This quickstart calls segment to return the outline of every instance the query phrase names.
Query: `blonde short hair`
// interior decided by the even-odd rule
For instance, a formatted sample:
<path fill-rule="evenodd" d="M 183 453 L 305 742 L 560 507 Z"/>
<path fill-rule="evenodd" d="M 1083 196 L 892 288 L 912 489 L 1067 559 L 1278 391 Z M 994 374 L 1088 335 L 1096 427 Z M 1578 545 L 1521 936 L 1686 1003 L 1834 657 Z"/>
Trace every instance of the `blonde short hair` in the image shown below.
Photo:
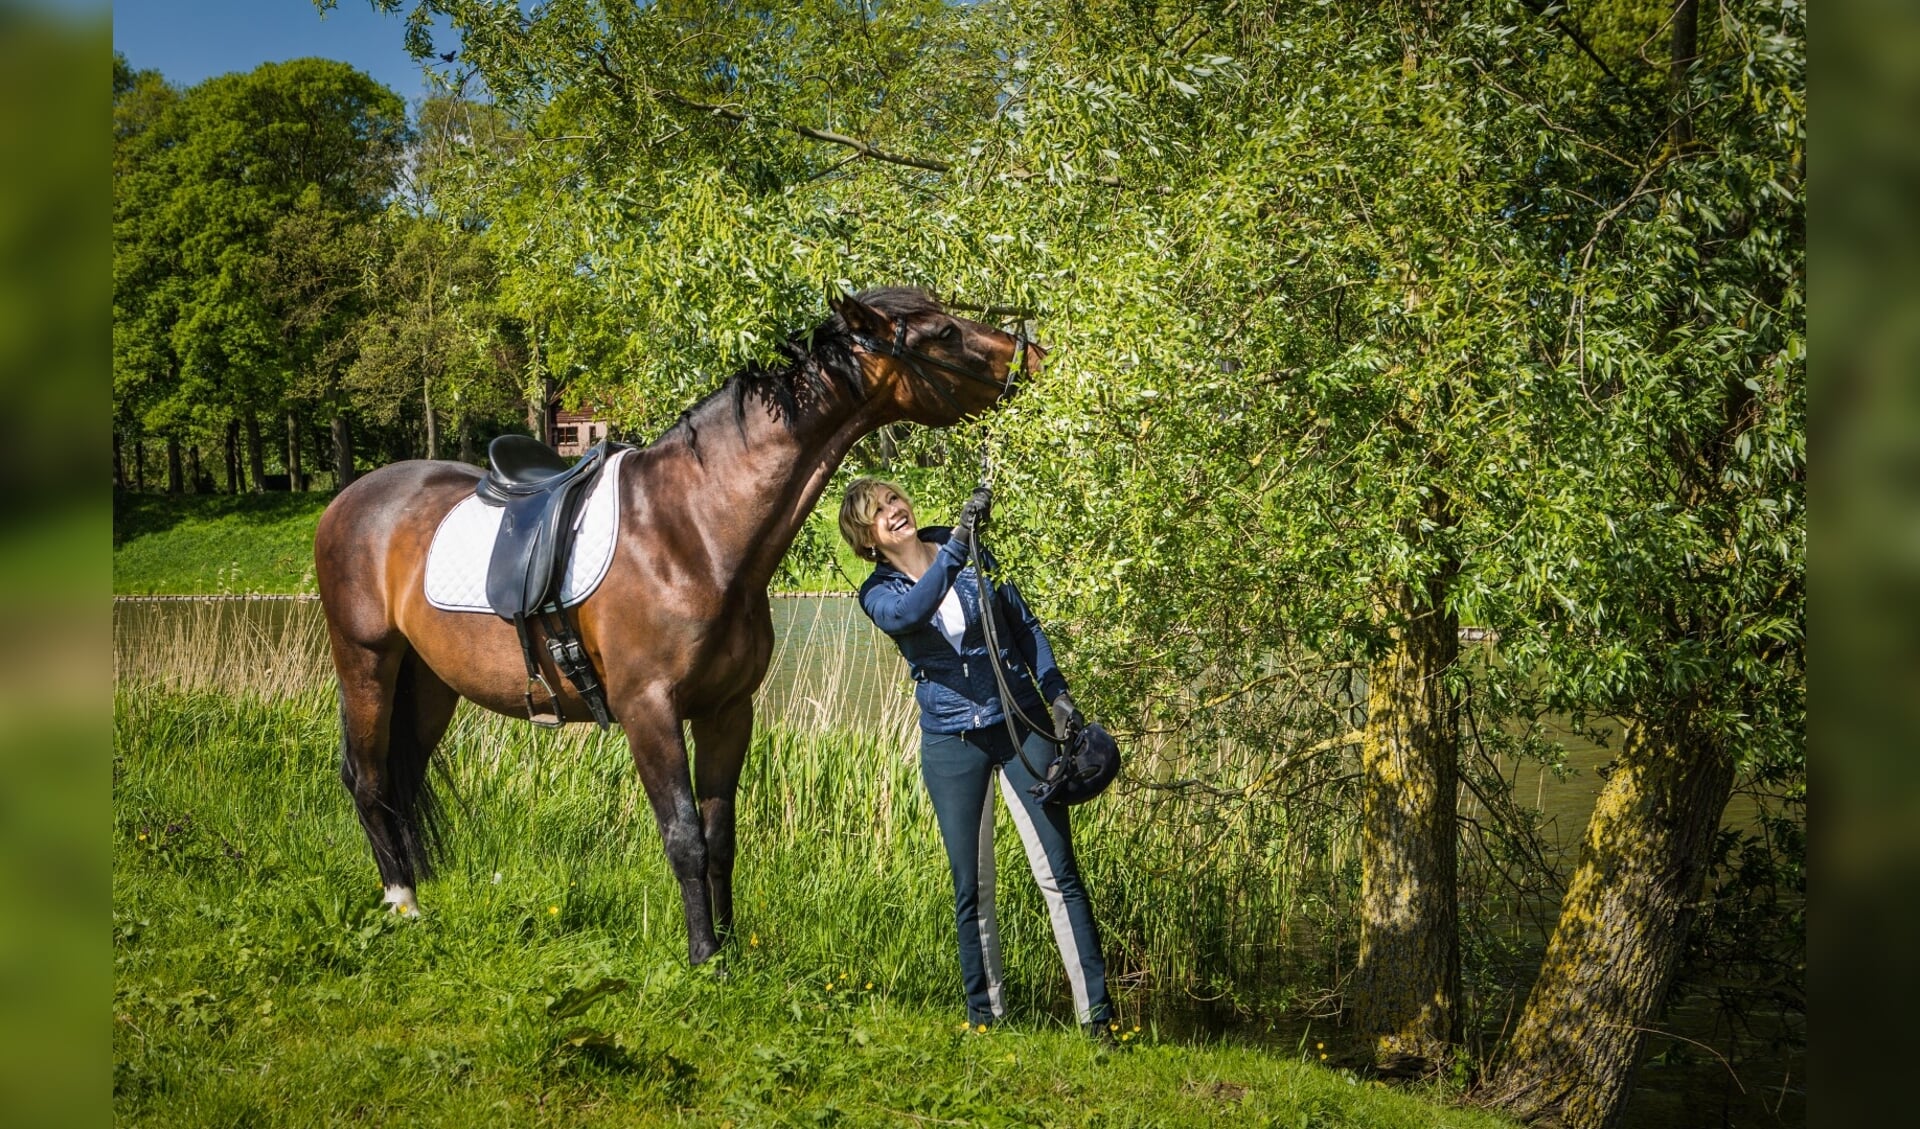
<path fill-rule="evenodd" d="M 910 512 L 913 504 L 905 491 L 894 482 L 873 477 L 859 477 L 847 487 L 838 517 L 839 529 L 843 538 L 861 558 L 878 562 L 879 555 L 872 538 L 873 525 L 881 504 L 879 498 L 884 491 L 890 491 L 907 501 Z"/>

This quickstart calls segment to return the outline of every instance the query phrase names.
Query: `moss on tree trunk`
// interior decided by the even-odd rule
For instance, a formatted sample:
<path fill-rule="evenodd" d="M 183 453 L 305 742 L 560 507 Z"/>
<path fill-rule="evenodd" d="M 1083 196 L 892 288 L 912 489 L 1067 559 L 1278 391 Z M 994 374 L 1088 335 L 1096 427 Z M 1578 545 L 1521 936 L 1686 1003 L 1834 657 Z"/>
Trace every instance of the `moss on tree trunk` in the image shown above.
<path fill-rule="evenodd" d="M 1601 793 L 1538 978 L 1506 1052 L 1482 1089 L 1485 1099 L 1524 1119 L 1584 1129 L 1616 1126 L 1626 1104 L 1647 1030 L 1656 1022 L 1680 959 L 1704 880 L 1710 844 L 1733 786 L 1734 765 L 1725 752 L 1637 726 L 1630 727 Z"/>
<path fill-rule="evenodd" d="M 1459 1037 L 1458 999 L 1460 978 L 1456 904 L 1457 861 L 1458 721 L 1444 681 L 1458 654 L 1458 619 L 1443 608 L 1437 583 L 1419 600 L 1413 587 L 1400 586 L 1388 611 L 1397 621 L 1390 650 L 1370 666 L 1368 723 L 1362 753 L 1361 937 L 1355 980 L 1355 1018 L 1360 1032 L 1372 1040 L 1377 1065 L 1397 1073 L 1417 1073 L 1436 1067 Z"/>

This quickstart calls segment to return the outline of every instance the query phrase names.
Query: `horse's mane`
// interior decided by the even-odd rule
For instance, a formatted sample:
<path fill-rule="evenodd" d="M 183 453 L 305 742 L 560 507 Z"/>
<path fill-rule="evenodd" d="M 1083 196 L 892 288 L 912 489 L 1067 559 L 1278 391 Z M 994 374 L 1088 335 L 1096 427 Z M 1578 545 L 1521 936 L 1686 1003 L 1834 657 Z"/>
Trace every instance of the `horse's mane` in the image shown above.
<path fill-rule="evenodd" d="M 751 362 L 684 411 L 660 437 L 660 444 L 678 436 L 697 449 L 699 428 L 725 403 L 730 403 L 734 425 L 745 440 L 747 401 L 757 395 L 772 404 L 776 416 L 790 430 L 802 413 L 802 398 L 810 392 L 830 396 L 834 380 L 844 384 L 858 398 L 866 395 L 860 367 L 852 351 L 849 327 L 837 312 L 814 329 L 790 335 L 779 346 L 788 363 L 776 365 Z M 908 287 L 884 287 L 859 293 L 858 300 L 894 317 L 944 312 L 939 303 L 924 291 Z"/>

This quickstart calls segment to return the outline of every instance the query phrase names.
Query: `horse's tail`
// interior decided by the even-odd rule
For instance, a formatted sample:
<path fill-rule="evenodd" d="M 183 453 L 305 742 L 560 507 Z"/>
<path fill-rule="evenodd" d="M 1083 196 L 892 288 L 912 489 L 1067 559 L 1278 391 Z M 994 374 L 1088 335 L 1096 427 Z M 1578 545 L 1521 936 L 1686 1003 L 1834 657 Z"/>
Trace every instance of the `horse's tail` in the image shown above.
<path fill-rule="evenodd" d="M 403 885 L 413 886 L 434 875 L 435 863 L 443 854 L 443 814 L 429 776 L 432 749 L 419 739 L 416 722 L 419 705 L 416 697 L 417 657 L 410 654 L 400 662 L 390 714 L 386 762 L 378 803 L 389 849 Z M 344 700 L 339 710 L 342 727 L 341 779 L 351 793 L 360 795 L 356 785 L 358 770 L 346 736 L 347 717 Z"/>

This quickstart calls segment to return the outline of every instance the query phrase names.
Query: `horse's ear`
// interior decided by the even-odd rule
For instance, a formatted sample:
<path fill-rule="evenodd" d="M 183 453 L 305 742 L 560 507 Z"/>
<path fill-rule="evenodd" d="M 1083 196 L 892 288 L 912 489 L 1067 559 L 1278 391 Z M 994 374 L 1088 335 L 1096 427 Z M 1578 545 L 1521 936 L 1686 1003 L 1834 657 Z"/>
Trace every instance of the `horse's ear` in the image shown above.
<path fill-rule="evenodd" d="M 875 337 L 889 337 L 890 321 L 884 314 L 863 302 L 851 294 L 828 300 L 830 307 L 853 331 Z"/>

